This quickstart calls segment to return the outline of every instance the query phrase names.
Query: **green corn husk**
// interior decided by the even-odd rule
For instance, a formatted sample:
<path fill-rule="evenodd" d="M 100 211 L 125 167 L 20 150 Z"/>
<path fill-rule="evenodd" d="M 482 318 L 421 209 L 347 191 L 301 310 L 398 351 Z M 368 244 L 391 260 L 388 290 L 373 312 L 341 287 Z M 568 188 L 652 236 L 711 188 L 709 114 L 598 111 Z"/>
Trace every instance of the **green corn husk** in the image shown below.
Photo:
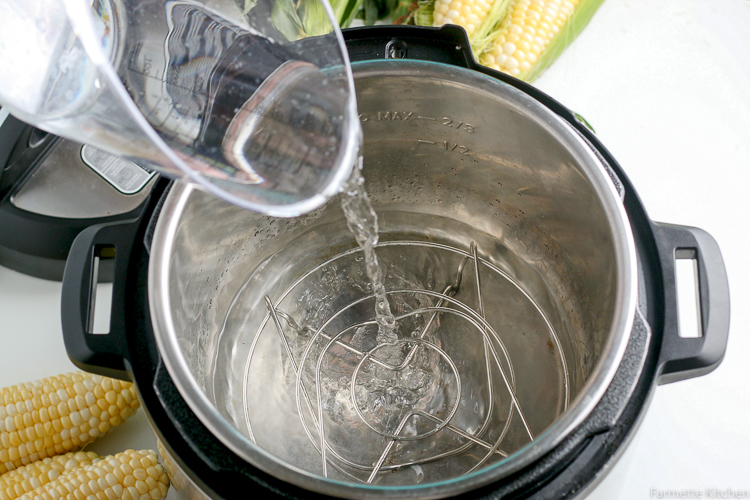
<path fill-rule="evenodd" d="M 274 3 L 271 14 L 271 21 L 273 25 L 287 40 L 292 41 L 297 40 L 306 36 L 304 24 L 298 13 L 293 0 L 279 0 Z"/>
<path fill-rule="evenodd" d="M 487 16 L 470 36 L 470 42 L 476 58 L 496 39 L 507 24 L 508 12 L 513 0 L 495 0 Z"/>
<path fill-rule="evenodd" d="M 480 54 L 498 35 L 507 15 L 512 0 L 496 0 L 493 4 L 487 16 L 480 24 L 470 37 L 470 42 L 475 55 Z M 418 6 L 413 16 L 414 24 L 422 26 L 433 26 L 434 22 L 433 13 L 434 15 L 435 0 L 417 0 Z"/>
<path fill-rule="evenodd" d="M 433 26 L 434 21 L 433 17 L 435 0 L 417 0 L 417 8 L 414 12 L 413 19 L 414 24 L 421 26 Z"/>
<path fill-rule="evenodd" d="M 307 0 L 299 3 L 298 11 L 300 12 L 305 32 L 309 36 L 323 35 L 332 32 L 332 27 L 324 6 L 322 2 L 318 0 Z"/>
<path fill-rule="evenodd" d="M 258 0 L 237 0 L 237 4 L 241 7 L 243 14 L 247 14 L 257 3 Z"/>
<path fill-rule="evenodd" d="M 364 0 L 359 13 L 357 17 L 363 20 L 365 25 L 373 25 L 377 21 L 389 18 L 393 21 L 398 18 L 408 14 L 408 9 L 411 4 L 412 0 Z"/>
<path fill-rule="evenodd" d="M 563 25 L 559 31 L 552 39 L 537 61 L 528 72 L 523 72 L 517 77 L 525 81 L 531 82 L 537 79 L 559 56 L 576 38 L 588 24 L 599 7 L 600 7 L 604 0 L 581 0 L 571 15 Z"/>
<path fill-rule="evenodd" d="M 332 32 L 332 27 L 325 10 L 322 0 L 276 0 L 273 5 L 271 16 L 271 20 L 274 26 L 290 41 L 306 37 L 326 34 Z M 336 22 L 343 28 L 348 27 L 361 11 L 362 5 L 366 0 L 330 0 Z M 258 0 L 244 0 L 243 9 L 246 14 L 253 7 Z"/>
<path fill-rule="evenodd" d="M 392 20 L 394 24 L 413 24 L 410 20 L 413 16 L 418 6 L 417 1 L 415 0 L 396 0 L 392 11 L 391 12 Z"/>
<path fill-rule="evenodd" d="M 414 12 L 412 18 L 413 23 L 419 26 L 433 26 L 434 20 L 433 16 L 435 0 L 416 0 L 417 8 Z"/>
<path fill-rule="evenodd" d="M 331 4 L 335 14 L 335 16 L 341 28 L 348 28 L 352 22 L 358 15 L 365 0 L 331 0 Z"/>
<path fill-rule="evenodd" d="M 365 25 L 373 25 L 377 21 L 378 15 L 378 8 L 379 6 L 377 0 L 365 0 L 363 5 L 364 19 Z"/>

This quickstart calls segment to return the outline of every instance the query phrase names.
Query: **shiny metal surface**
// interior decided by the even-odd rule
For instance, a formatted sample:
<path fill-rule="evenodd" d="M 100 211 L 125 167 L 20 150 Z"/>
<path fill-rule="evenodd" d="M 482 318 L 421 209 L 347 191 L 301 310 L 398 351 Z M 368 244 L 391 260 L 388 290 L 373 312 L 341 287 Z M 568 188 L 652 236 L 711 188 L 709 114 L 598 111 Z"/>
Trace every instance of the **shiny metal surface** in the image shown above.
<path fill-rule="evenodd" d="M 570 406 L 545 405 L 553 394 L 564 394 L 563 367 L 538 360 L 551 334 L 542 328 L 513 330 L 513 324 L 528 327 L 535 315 L 533 305 L 504 300 L 510 296 L 487 292 L 493 283 L 482 276 L 483 310 L 489 315 L 510 316 L 500 332 L 515 369 L 516 393 L 536 440 L 516 443 L 507 457 L 461 477 L 443 481 L 437 475 L 424 483 L 387 490 L 389 496 L 407 498 L 452 496 L 505 477 L 544 454 L 586 417 L 603 393 L 618 366 L 634 316 L 636 285 L 634 249 L 628 221 L 614 186 L 594 154 L 567 124 L 529 97 L 502 83 L 469 71 L 432 63 L 384 61 L 353 65 L 364 138 L 364 172 L 368 190 L 381 219 L 381 242 L 425 241 L 468 252 L 474 240 L 481 260 L 507 275 L 536 306 L 556 334 L 567 365 Z M 295 433 L 293 427 L 261 444 L 258 428 L 253 428 L 254 445 L 245 418 L 244 397 L 252 413 L 268 415 L 260 423 L 286 422 L 284 414 L 267 412 L 267 407 L 282 408 L 285 395 L 272 384 L 283 378 L 283 345 L 272 321 L 268 322 L 268 334 L 254 335 L 269 312 L 264 297 L 279 297 L 305 273 L 331 258 L 355 248 L 335 201 L 303 218 L 277 219 L 247 212 L 181 185 L 170 193 L 155 231 L 149 279 L 151 308 L 158 345 L 172 378 L 194 412 L 228 447 L 261 469 L 302 487 L 345 498 L 376 498 L 386 493 L 380 485 L 363 485 L 321 476 L 321 462 L 285 455 L 280 450 L 302 449 L 311 443 L 304 432 Z M 440 292 L 453 280 L 458 260 L 450 264 L 425 257 L 419 268 L 429 276 L 425 287 Z M 242 391 L 252 347 L 266 359 L 253 392 Z M 304 304 L 291 301 L 273 305 L 298 321 Z M 341 280 L 334 278 L 330 297 L 323 297 L 321 304 L 332 303 Z M 469 349 L 484 346 L 481 339 L 463 344 Z M 477 312 L 476 294 L 467 286 Z"/>
<path fill-rule="evenodd" d="M 158 451 L 170 480 L 171 487 L 180 494 L 180 498 L 188 500 L 210 500 L 210 497 L 197 486 L 184 471 L 162 443 L 157 439 L 156 443 Z"/>
<path fill-rule="evenodd" d="M 46 216 L 72 219 L 106 217 L 122 214 L 132 211 L 142 203 L 148 195 L 155 180 L 151 179 L 144 187 L 132 194 L 122 194 L 81 160 L 81 145 L 70 141 L 61 140 L 21 188 L 13 195 L 12 204 L 20 209 Z"/>
<path fill-rule="evenodd" d="M 269 311 L 256 332 L 252 333 L 242 390 L 247 431 L 252 441 L 292 464 L 322 463 L 314 469 L 326 477 L 339 477 L 329 466 L 346 480 L 383 485 L 407 485 L 459 476 L 501 458 L 534 438 L 529 421 L 537 429 L 544 429 L 568 404 L 568 371 L 558 338 L 541 311 L 514 280 L 479 256 L 474 242 L 467 251 L 426 241 L 395 240 L 378 244 L 378 255 L 389 276 L 389 300 L 397 313 L 402 358 L 398 366 L 379 360 L 378 351 L 386 345 L 376 343 L 373 315 L 373 294 L 359 295 L 351 289 L 353 276 L 362 275 L 360 249 L 347 250 L 310 269 L 281 294 L 275 306 L 268 296 L 263 296 Z M 445 269 L 451 280 L 442 293 L 429 290 L 419 280 L 425 258 L 441 274 Z M 289 448 L 276 438 L 280 429 L 302 429 L 313 446 Z M 514 352 L 523 377 L 533 365 L 537 378 L 545 381 L 534 388 L 544 401 L 529 396 L 528 382 L 517 379 L 509 350 Z M 255 290 L 241 294 L 229 317 L 242 316 L 248 305 L 258 301 Z M 483 306 L 485 294 L 492 297 L 491 303 L 513 304 L 519 315 L 491 310 L 486 316 Z M 284 346 L 285 355 L 278 357 L 262 344 L 275 338 L 273 329 Z M 295 395 L 296 408 L 277 400 L 267 389 Z M 291 363 L 293 381 L 266 377 Z M 283 251 L 267 262 L 264 281 L 272 282 L 273 264 Z M 318 305 L 323 297 L 342 307 L 338 309 Z M 432 387 L 420 387 L 421 377 L 433 377 Z M 455 275 L 447 263 L 459 261 Z M 420 400 L 402 402 L 417 393 Z M 332 274 L 339 278 L 330 290 Z M 514 341 L 527 336 L 522 347 Z M 266 401 L 262 408 L 252 403 L 259 400 Z M 527 419 L 524 408 L 534 416 Z M 301 328 L 292 316 L 300 318 Z M 387 382 L 385 390 L 377 384 Z"/>

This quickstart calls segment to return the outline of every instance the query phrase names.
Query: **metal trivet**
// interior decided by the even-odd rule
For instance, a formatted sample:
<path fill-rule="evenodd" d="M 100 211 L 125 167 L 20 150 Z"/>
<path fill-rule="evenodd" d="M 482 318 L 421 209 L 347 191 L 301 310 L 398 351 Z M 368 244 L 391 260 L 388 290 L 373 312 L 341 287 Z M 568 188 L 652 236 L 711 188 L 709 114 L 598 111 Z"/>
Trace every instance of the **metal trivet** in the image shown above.
<path fill-rule="evenodd" d="M 258 338 L 269 321 L 273 324 L 294 372 L 297 411 L 305 433 L 321 457 L 323 474 L 327 478 L 329 465 L 354 482 L 371 483 L 380 474 L 461 454 L 475 445 L 485 449 L 483 457 L 463 473 L 468 474 L 480 468 L 495 455 L 505 458 L 509 455 L 500 448 L 516 413 L 530 442 L 535 438 L 515 393 L 515 375 L 510 357 L 500 336 L 486 320 L 479 268 L 480 263 L 511 283 L 529 299 L 546 322 L 558 352 L 563 370 L 566 409 L 569 398 L 568 370 L 559 340 L 543 312 L 512 278 L 495 266 L 477 256 L 477 245 L 472 241 L 469 251 L 436 243 L 416 241 L 394 241 L 381 243 L 377 246 L 419 246 L 454 252 L 462 256 L 454 281 L 445 287 L 442 293 L 418 289 L 390 290 L 386 293 L 390 298 L 399 294 L 420 295 L 436 301 L 434 306 L 418 308 L 396 316 L 397 322 L 416 316 L 430 316 L 418 335 L 391 343 L 378 344 L 368 350 L 360 349 L 341 339 L 356 329 L 377 324 L 374 320 L 359 322 L 334 333 L 325 331 L 332 322 L 348 310 L 374 298 L 372 294 L 357 299 L 336 311 L 318 329 L 313 329 L 301 359 L 296 360 L 284 330 L 284 324 L 299 335 L 304 329 L 290 315 L 278 308 L 278 304 L 317 270 L 359 250 L 355 249 L 340 253 L 309 271 L 284 292 L 275 305 L 268 295 L 264 297 L 268 313 L 261 324 L 250 350 L 243 388 L 245 419 L 251 439 L 255 442 L 246 399 L 249 367 Z M 456 397 L 443 419 L 422 409 L 412 409 L 405 414 L 392 433 L 371 423 L 357 403 L 355 391 L 359 374 L 368 362 L 395 372 L 408 368 L 419 348 L 434 351 L 453 371 Z M 321 388 L 321 375 L 323 359 L 333 346 L 341 348 L 360 359 L 351 375 L 351 402 L 358 416 L 365 425 L 385 439 L 386 443 L 377 461 L 370 464 L 357 463 L 347 458 L 326 439 Z M 486 416 L 478 428 L 471 433 L 452 423 L 462 397 L 460 369 L 446 352 L 428 338 L 441 315 L 454 315 L 467 323 L 483 337 L 487 398 Z M 424 439 L 438 433 L 450 433 L 468 441 L 452 449 L 427 456 L 395 463 L 386 460 L 397 442 L 406 444 Z M 493 371 L 499 373 L 510 400 L 509 412 L 499 436 L 492 441 L 485 435 L 491 423 L 494 402 Z M 464 269 L 470 260 L 473 264 L 477 300 L 476 309 L 454 298 L 463 283 Z M 386 346 L 400 346 L 405 354 L 401 363 L 391 365 L 376 356 Z M 434 428 L 411 436 L 402 434 L 409 421 L 415 417 L 433 423 Z M 315 385 L 309 389 L 304 382 L 302 366 L 312 361 L 315 365 Z M 325 347 L 311 360 L 312 348 L 323 343 Z M 366 479 L 345 470 L 344 466 L 362 472 Z"/>

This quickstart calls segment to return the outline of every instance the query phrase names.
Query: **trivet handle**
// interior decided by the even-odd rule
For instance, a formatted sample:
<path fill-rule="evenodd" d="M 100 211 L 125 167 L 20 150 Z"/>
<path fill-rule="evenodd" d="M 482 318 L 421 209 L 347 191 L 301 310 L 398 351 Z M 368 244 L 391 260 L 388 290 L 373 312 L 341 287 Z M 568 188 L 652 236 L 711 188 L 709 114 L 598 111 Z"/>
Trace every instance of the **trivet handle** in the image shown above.
<path fill-rule="evenodd" d="M 729 290 L 726 270 L 718 244 L 709 234 L 699 228 L 658 223 L 654 223 L 654 230 L 659 250 L 664 288 L 664 331 L 660 356 L 661 373 L 659 377 L 659 385 L 704 375 L 715 369 L 723 359 L 728 339 L 730 311 Z M 697 276 L 702 336 L 695 338 L 680 338 L 675 274 L 676 260 L 679 251 L 692 253 L 697 265 Z"/>
<path fill-rule="evenodd" d="M 129 257 L 141 218 L 92 226 L 81 232 L 74 241 L 66 264 L 62 286 L 62 304 L 61 314 L 64 342 L 69 357 L 76 366 L 86 371 L 124 380 L 130 380 L 124 361 L 127 351 L 126 322 L 126 292 L 124 284 L 127 278 Z M 96 257 L 102 249 L 115 248 L 111 312 L 109 333 L 104 334 L 92 333 L 94 301 L 97 281 Z"/>

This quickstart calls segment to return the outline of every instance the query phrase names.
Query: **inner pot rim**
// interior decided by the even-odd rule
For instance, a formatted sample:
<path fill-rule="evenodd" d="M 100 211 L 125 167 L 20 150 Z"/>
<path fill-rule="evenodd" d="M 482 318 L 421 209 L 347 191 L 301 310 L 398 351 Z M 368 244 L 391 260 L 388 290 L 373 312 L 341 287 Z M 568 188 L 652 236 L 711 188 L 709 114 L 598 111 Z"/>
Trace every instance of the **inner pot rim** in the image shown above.
<path fill-rule="evenodd" d="M 600 359 L 583 387 L 564 413 L 548 428 L 534 440 L 501 461 L 470 474 L 437 483 L 397 487 L 362 485 L 324 478 L 282 462 L 270 453 L 254 444 L 219 413 L 193 376 L 179 346 L 172 317 L 169 289 L 170 258 L 181 217 L 194 188 L 183 184 L 174 185 L 166 200 L 155 229 L 149 266 L 149 301 L 156 342 L 165 365 L 178 389 L 191 409 L 211 432 L 227 447 L 252 465 L 278 478 L 306 489 L 340 497 L 379 498 L 385 491 L 399 498 L 444 497 L 468 491 L 493 482 L 523 468 L 553 449 L 587 417 L 604 394 L 618 368 L 627 344 L 635 313 L 637 286 L 636 251 L 630 224 L 620 197 L 604 166 L 591 148 L 568 123 L 542 104 L 521 91 L 501 81 L 473 71 L 437 63 L 414 61 L 388 60 L 353 64 L 354 78 L 403 76 L 405 70 L 420 77 L 441 79 L 452 85 L 460 85 L 485 92 L 491 98 L 501 97 L 547 130 L 566 147 L 576 159 L 597 193 L 611 227 L 618 273 L 615 310 L 609 333 Z"/>

